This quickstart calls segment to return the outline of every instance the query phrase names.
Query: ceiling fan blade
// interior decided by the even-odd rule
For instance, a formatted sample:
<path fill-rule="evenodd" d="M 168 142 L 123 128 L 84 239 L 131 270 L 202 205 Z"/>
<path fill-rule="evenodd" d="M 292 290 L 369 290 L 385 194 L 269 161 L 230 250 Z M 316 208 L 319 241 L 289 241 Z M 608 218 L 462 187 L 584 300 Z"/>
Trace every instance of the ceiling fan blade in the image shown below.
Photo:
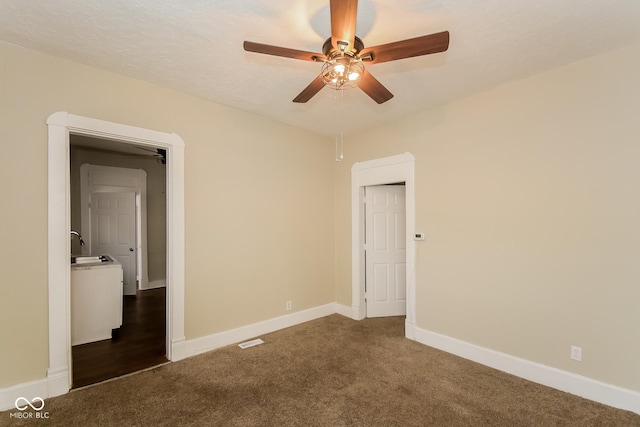
<path fill-rule="evenodd" d="M 331 0 L 330 5 L 332 40 L 332 45 L 336 48 L 338 48 L 338 41 L 343 41 L 349 43 L 345 50 L 346 51 L 351 51 L 354 47 L 354 42 L 356 26 L 357 9 L 358 1 L 356 0 Z"/>
<path fill-rule="evenodd" d="M 316 53 L 293 49 L 269 45 L 247 41 L 244 41 L 244 50 L 246 51 L 289 58 L 319 62 L 327 60 L 324 54 Z"/>
<path fill-rule="evenodd" d="M 295 99 L 294 97 L 293 102 L 300 103 L 305 103 L 308 101 L 324 87 L 325 85 L 322 78 L 322 74 L 319 74 Z"/>
<path fill-rule="evenodd" d="M 368 95 L 375 101 L 379 104 L 381 104 L 387 101 L 393 97 L 393 94 L 384 87 L 378 80 L 374 78 L 372 74 L 365 69 L 364 73 L 361 77 L 358 86 Z"/>
<path fill-rule="evenodd" d="M 438 33 L 376 46 L 363 49 L 360 55 L 362 57 L 368 54 L 373 54 L 373 59 L 366 64 L 372 64 L 396 60 L 436 53 L 446 51 L 449 46 L 449 32 L 446 31 Z"/>

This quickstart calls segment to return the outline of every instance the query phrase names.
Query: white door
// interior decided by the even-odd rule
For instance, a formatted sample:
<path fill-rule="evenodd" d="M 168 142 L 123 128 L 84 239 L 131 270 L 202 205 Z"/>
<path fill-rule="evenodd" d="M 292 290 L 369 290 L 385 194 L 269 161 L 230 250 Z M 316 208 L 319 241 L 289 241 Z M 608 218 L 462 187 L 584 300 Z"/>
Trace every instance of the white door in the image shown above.
<path fill-rule="evenodd" d="M 365 186 L 365 289 L 367 317 L 401 316 L 406 314 L 406 216 L 405 189 L 404 185 Z"/>
<path fill-rule="evenodd" d="M 110 254 L 121 263 L 123 270 L 123 294 L 128 295 L 136 295 L 136 256 L 137 252 L 136 243 L 135 210 L 135 193 L 131 192 L 121 193 L 91 193 L 91 253 L 96 255 L 103 254 Z"/>

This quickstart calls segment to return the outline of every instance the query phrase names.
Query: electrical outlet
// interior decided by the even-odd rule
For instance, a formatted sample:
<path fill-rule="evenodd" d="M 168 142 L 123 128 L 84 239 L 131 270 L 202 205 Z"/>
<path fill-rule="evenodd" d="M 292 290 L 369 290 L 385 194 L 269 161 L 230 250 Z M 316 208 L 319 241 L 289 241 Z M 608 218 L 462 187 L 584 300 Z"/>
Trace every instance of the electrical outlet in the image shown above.
<path fill-rule="evenodd" d="M 571 346 L 571 352 L 570 356 L 572 360 L 581 361 L 582 359 L 582 348 L 580 347 L 575 346 Z"/>
<path fill-rule="evenodd" d="M 287 300 L 289 301 L 286 301 L 286 311 L 290 311 L 292 308 L 292 304 L 291 300 Z"/>

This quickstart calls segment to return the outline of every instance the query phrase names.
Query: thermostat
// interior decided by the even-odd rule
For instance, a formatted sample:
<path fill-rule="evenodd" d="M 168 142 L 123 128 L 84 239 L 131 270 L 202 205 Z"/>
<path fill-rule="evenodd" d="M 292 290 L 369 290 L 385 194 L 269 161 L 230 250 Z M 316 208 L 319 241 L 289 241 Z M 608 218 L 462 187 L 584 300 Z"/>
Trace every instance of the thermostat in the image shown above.
<path fill-rule="evenodd" d="M 415 233 L 414 236 L 414 240 L 419 241 L 424 241 L 425 239 L 425 234 L 423 233 Z"/>

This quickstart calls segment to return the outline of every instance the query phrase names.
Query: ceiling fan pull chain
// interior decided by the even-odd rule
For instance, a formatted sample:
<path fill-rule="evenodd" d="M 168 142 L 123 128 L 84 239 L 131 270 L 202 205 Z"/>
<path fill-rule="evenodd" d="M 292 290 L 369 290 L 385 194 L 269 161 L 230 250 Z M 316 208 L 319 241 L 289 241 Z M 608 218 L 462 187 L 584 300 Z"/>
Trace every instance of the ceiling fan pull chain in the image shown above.
<path fill-rule="evenodd" d="M 336 100 L 340 103 L 340 108 L 336 108 L 335 111 L 338 117 L 336 121 L 339 121 L 340 131 L 339 136 L 336 136 L 335 141 L 335 162 L 341 162 L 344 157 L 343 153 L 344 133 L 344 125 L 343 120 L 345 115 L 341 114 L 344 107 L 344 90 L 338 90 L 339 94 L 340 95 L 336 94 L 336 99 L 339 95 L 340 98 Z M 338 145 L 341 147 L 338 153 Z"/>
<path fill-rule="evenodd" d="M 336 136 L 335 141 L 335 154 L 336 156 L 335 161 L 340 163 L 343 159 L 343 145 L 344 139 L 343 130 L 340 131 L 340 136 Z M 340 145 L 340 150 L 338 154 L 338 151 L 338 145 Z"/>

